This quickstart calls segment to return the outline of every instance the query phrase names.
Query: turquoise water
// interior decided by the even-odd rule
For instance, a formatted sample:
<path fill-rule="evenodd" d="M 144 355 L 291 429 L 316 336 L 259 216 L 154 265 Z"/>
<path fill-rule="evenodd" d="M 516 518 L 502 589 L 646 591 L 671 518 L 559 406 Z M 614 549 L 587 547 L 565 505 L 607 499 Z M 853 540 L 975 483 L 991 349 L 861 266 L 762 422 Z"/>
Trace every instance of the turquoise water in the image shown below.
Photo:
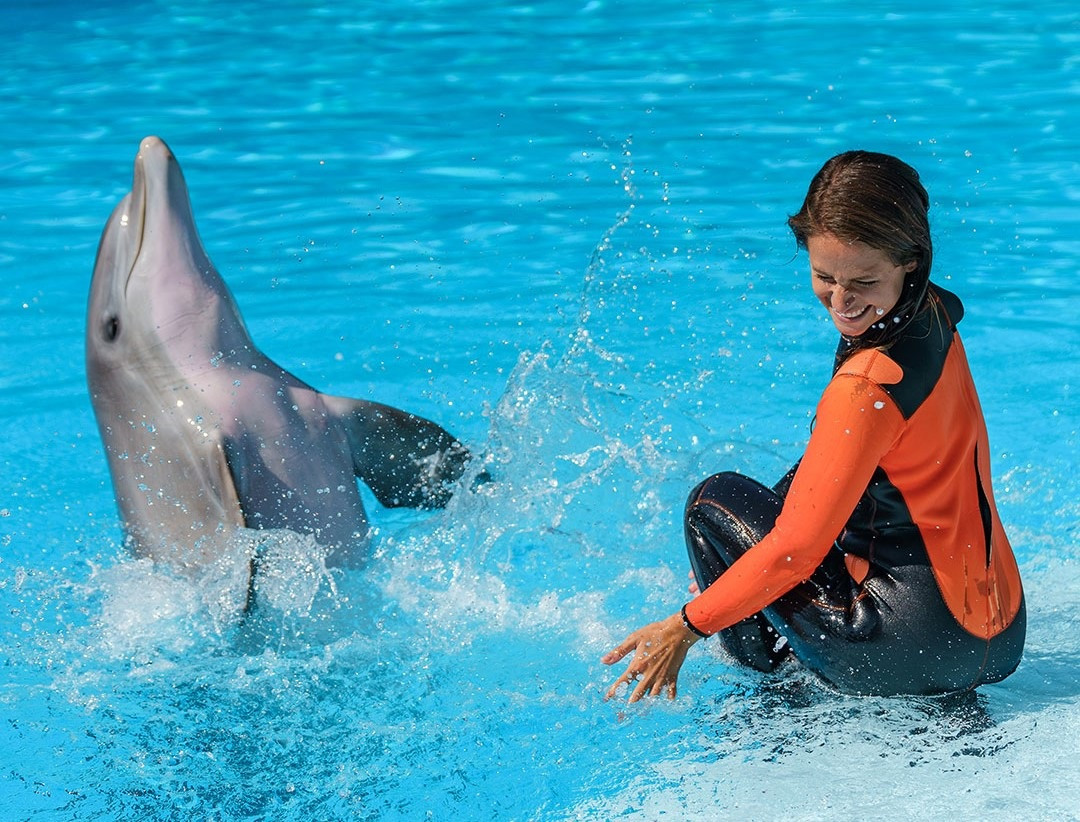
<path fill-rule="evenodd" d="M 6 43 L 0 61 L 0 388 L 0 603 L 0 806 L 11 819 L 834 819 L 909 814 L 927 818 L 1076 818 L 1080 806 L 1078 436 L 1080 196 L 1080 16 L 1070 3 L 911 3 L 693 4 L 553 2 L 514 7 L 446 2 L 319 4 L 232 2 L 0 5 Z M 962 701 L 838 697 L 794 668 L 771 678 L 731 667 L 711 644 L 699 645 L 684 670 L 679 700 L 628 707 L 601 699 L 613 675 L 597 658 L 631 628 L 676 609 L 686 584 L 679 514 L 688 489 L 709 472 L 731 468 L 770 479 L 798 456 L 831 364 L 834 331 L 812 302 L 805 267 L 783 225 L 824 158 L 853 146 L 897 153 L 921 170 L 932 196 L 937 278 L 966 300 L 963 331 L 990 428 L 998 502 L 1024 573 L 1031 622 L 1025 659 L 1015 676 Z M 436 513 L 384 510 L 367 497 L 377 533 L 369 566 L 343 575 L 278 574 L 279 604 L 242 629 L 217 619 L 206 590 L 127 557 L 85 384 L 82 343 L 86 293 L 101 226 L 127 188 L 138 140 L 150 133 L 166 138 L 185 170 L 203 240 L 265 352 L 318 388 L 404 406 L 441 422 L 481 452 L 498 481 Z"/>

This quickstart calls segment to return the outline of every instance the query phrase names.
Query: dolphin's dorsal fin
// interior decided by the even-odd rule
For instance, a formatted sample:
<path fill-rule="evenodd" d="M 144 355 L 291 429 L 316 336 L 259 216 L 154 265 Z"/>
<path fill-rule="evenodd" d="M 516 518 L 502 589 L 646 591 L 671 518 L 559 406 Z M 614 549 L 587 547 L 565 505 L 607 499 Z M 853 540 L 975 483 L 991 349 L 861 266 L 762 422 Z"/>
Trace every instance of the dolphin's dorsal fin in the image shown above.
<path fill-rule="evenodd" d="M 349 398 L 322 395 L 326 407 L 344 428 L 350 445 L 355 473 L 373 492 L 380 503 L 388 507 L 409 507 L 428 508 L 445 506 L 451 495 L 451 485 L 461 476 L 470 457 L 468 450 L 448 432 L 434 422 L 382 404 Z"/>

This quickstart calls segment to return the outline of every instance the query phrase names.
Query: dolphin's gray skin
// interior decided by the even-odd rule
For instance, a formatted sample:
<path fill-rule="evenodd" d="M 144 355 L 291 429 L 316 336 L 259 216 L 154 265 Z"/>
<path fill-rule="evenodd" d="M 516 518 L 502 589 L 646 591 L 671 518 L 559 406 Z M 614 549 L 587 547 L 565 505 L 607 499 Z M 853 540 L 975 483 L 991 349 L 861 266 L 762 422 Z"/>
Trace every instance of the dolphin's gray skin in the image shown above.
<path fill-rule="evenodd" d="M 87 379 L 125 531 L 137 554 L 194 572 L 216 560 L 238 528 L 286 528 L 311 535 L 329 550 L 328 564 L 353 565 L 363 558 L 369 526 L 354 477 L 361 478 L 385 506 L 443 506 L 469 458 L 467 450 L 437 424 L 381 404 L 321 394 L 264 356 L 251 341 L 232 295 L 200 243 L 181 169 L 164 141 L 150 136 L 142 141 L 135 160 L 133 186 L 108 219 L 100 244 L 90 290 L 86 339 Z"/>

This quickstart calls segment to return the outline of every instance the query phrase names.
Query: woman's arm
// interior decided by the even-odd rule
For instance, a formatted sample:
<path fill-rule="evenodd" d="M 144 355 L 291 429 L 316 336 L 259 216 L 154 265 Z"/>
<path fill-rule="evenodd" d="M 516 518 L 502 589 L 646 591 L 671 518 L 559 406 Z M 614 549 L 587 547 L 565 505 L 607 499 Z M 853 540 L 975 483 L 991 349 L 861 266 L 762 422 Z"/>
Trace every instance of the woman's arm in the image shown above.
<path fill-rule="evenodd" d="M 891 449 L 905 424 L 901 412 L 879 384 L 860 376 L 840 374 L 831 381 L 819 403 L 815 427 L 776 524 L 767 536 L 743 555 L 708 588 L 685 606 L 685 614 L 695 629 L 708 634 L 724 629 L 761 610 L 811 576 L 828 552 L 866 488 L 882 457 Z M 606 664 L 613 664 L 634 649 L 635 654 L 629 666 L 608 692 L 610 697 L 623 682 L 639 681 L 630 694 L 631 701 L 666 690 L 671 698 L 675 693 L 678 671 L 690 646 L 698 639 L 683 623 L 682 615 L 677 614 L 639 630 L 602 658 Z"/>
<path fill-rule="evenodd" d="M 710 635 L 761 610 L 811 576 L 838 537 L 885 454 L 891 449 L 905 424 L 897 405 L 880 386 L 862 377 L 838 375 L 828 386 L 818 406 L 815 427 L 773 530 L 741 557 L 697 598 L 687 605 L 687 616 L 695 627 Z"/>

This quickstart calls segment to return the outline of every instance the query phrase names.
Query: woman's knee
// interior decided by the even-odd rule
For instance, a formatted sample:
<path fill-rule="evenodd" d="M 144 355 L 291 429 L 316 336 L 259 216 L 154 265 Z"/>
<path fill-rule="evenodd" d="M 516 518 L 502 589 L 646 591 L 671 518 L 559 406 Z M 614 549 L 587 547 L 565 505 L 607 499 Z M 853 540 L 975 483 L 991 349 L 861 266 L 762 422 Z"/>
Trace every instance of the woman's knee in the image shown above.
<path fill-rule="evenodd" d="M 734 538 L 743 552 L 762 537 L 773 527 L 783 505 L 782 498 L 755 480 L 734 472 L 722 472 L 713 475 L 697 485 L 690 494 L 684 512 L 684 522 L 688 531 L 692 528 L 703 533 L 716 535 L 726 543 Z M 749 537 L 753 542 L 745 544 Z"/>
<path fill-rule="evenodd" d="M 747 483 L 757 484 L 752 480 L 735 472 L 719 472 L 707 478 L 694 487 L 690 493 L 686 505 L 687 512 L 693 507 L 703 502 L 726 500 L 734 496 L 737 489 Z"/>

